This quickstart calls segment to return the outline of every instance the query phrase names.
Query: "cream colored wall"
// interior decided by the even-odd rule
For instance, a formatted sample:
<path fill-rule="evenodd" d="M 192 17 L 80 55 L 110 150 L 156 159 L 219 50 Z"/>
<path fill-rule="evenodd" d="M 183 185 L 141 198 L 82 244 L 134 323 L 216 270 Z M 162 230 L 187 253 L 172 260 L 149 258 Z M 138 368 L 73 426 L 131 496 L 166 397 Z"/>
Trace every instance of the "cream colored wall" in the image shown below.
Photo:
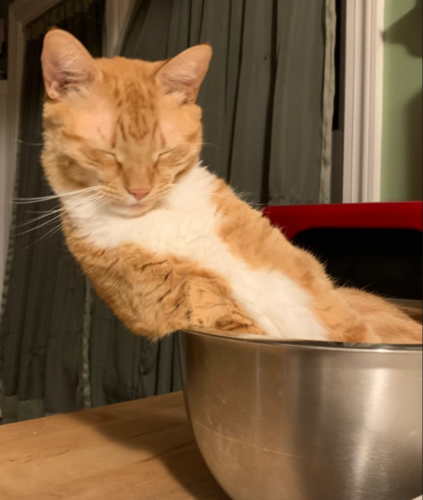
<path fill-rule="evenodd" d="M 383 106 L 382 174 L 381 197 L 383 201 L 422 200 L 422 4 L 422 0 L 386 0 L 385 21 L 384 87 Z"/>

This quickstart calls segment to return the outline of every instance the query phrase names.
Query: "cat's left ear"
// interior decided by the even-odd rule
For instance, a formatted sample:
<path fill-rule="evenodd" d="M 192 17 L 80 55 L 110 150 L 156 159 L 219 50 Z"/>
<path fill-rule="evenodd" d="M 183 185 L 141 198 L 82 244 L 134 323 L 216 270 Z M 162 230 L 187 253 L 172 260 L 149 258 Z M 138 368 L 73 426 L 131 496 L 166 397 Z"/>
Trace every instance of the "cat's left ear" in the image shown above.
<path fill-rule="evenodd" d="M 98 75 L 94 59 L 83 45 L 73 36 L 69 33 L 58 29 L 54 29 L 47 34 L 44 40 L 42 56 L 42 64 L 43 74 L 46 92 L 51 99 L 56 100 L 64 97 L 69 90 L 79 88 L 85 85 L 88 85 L 94 81 Z"/>
<path fill-rule="evenodd" d="M 182 94 L 185 98 L 185 102 L 190 103 L 194 103 L 197 99 L 200 87 L 203 82 L 209 68 L 213 52 L 209 45 L 200 45 L 189 49 L 167 62 L 159 71 L 156 76 L 157 80 L 164 90 L 166 94 Z"/>

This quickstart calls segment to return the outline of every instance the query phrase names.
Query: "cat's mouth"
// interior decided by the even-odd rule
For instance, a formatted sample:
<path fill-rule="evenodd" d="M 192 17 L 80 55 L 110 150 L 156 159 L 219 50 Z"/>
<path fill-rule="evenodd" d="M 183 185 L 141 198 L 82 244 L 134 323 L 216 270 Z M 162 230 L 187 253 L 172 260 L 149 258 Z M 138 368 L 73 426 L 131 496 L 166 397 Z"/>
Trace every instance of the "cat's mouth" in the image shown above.
<path fill-rule="evenodd" d="M 122 217 L 131 218 L 135 218 L 140 217 L 146 214 L 151 211 L 154 207 L 155 203 L 146 201 L 132 204 L 111 204 L 110 207 L 113 212 L 118 215 Z"/>

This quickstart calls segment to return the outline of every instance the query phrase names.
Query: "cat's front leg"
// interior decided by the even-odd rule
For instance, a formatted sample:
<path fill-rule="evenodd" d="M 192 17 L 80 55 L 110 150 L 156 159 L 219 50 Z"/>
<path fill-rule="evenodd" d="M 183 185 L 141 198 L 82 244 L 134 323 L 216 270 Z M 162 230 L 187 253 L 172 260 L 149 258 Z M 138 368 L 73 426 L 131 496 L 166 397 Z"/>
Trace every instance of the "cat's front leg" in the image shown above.
<path fill-rule="evenodd" d="M 164 262 L 144 266 L 141 278 L 142 288 L 137 295 L 139 298 L 137 319 L 131 326 L 135 333 L 159 338 L 178 330 L 201 328 L 215 329 L 220 331 L 259 334 L 263 334 L 262 330 L 258 328 L 231 296 L 229 288 L 222 279 L 209 273 L 195 268 L 191 269 L 184 264 L 179 266 L 170 266 L 168 262 Z"/>
<path fill-rule="evenodd" d="M 232 298 L 229 286 L 222 278 L 207 273 L 203 276 L 196 276 L 191 278 L 189 285 L 189 303 L 191 307 L 191 316 L 190 320 L 193 327 L 198 327 L 209 328 L 227 332 L 240 333 L 248 333 L 260 335 L 264 333 L 251 319 L 237 302 Z"/>
<path fill-rule="evenodd" d="M 97 291 L 129 329 L 136 334 L 157 339 L 178 330 L 202 327 L 221 331 L 260 334 L 264 333 L 254 323 L 231 296 L 230 288 L 227 282 L 221 277 L 203 269 L 187 259 L 180 259 L 170 256 L 155 255 L 137 246 L 125 245 L 114 249 L 102 250 L 92 246 L 83 239 L 70 237 L 67 241 L 70 249 L 94 284 Z"/>
<path fill-rule="evenodd" d="M 138 264 L 123 274 L 122 287 L 123 294 L 118 296 L 115 292 L 109 293 L 108 301 L 114 311 L 133 333 L 157 339 L 179 330 L 191 328 L 192 307 L 190 300 L 190 276 L 179 273 L 173 264 L 167 260 L 150 259 L 152 260 L 144 260 L 142 264 Z"/>

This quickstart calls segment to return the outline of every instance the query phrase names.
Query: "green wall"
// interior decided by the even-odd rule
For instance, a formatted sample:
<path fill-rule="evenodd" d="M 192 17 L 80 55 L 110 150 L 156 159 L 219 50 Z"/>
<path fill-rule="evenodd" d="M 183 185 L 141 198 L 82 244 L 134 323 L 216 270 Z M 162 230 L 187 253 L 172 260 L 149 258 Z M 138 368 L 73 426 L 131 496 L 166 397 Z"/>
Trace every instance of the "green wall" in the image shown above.
<path fill-rule="evenodd" d="M 383 126 L 382 161 L 382 182 L 381 195 L 383 201 L 422 200 L 422 4 L 422 0 L 386 0 L 385 21 L 385 32 Z"/>

